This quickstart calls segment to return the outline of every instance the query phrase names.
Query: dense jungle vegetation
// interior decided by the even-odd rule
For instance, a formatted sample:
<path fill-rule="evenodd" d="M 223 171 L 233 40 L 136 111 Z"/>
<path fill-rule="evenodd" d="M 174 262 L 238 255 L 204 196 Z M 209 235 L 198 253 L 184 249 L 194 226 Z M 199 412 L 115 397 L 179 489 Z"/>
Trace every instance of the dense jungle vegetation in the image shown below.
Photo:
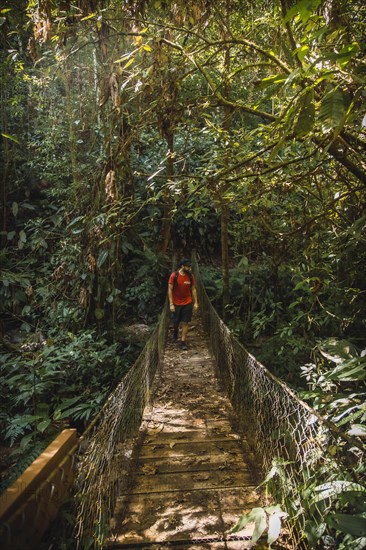
<path fill-rule="evenodd" d="M 186 256 L 197 251 L 207 292 L 232 331 L 269 369 L 295 389 L 311 405 L 347 433 L 365 441 L 366 318 L 366 200 L 365 27 L 365 4 L 360 0 L 145 0 L 39 1 L 6 0 L 0 8 L 1 120 L 1 310 L 1 443 L 5 485 L 25 468 L 64 425 L 72 424 L 82 430 L 135 359 L 143 343 L 132 336 L 127 327 L 136 324 L 152 327 L 164 301 L 173 252 Z M 366 511 L 364 499 L 351 495 L 342 496 L 361 523 Z M 353 525 L 345 527 L 355 549 L 363 546 L 366 538 L 354 538 Z"/>

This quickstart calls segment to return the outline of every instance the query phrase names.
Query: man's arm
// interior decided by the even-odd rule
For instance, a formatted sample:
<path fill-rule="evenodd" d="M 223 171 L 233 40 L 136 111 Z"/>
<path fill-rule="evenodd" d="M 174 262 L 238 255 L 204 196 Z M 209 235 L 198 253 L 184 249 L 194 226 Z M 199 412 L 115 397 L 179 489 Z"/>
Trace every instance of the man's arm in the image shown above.
<path fill-rule="evenodd" d="M 175 308 L 173 298 L 173 284 L 168 283 L 168 292 L 169 306 L 171 311 L 175 311 Z"/>
<path fill-rule="evenodd" d="M 192 289 L 192 295 L 194 304 L 194 309 L 198 309 L 198 301 L 196 288 L 195 285 Z"/>

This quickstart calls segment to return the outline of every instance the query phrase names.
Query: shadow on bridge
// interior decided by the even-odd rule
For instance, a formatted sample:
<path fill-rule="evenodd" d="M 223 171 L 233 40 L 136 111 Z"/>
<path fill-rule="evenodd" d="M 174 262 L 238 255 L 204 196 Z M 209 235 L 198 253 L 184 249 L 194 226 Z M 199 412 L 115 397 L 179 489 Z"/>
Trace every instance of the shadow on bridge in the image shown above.
<path fill-rule="evenodd" d="M 169 547 L 220 548 L 245 549 L 253 531 L 254 524 L 250 525 L 238 536 L 230 535 L 229 531 L 243 512 L 261 504 L 255 489 L 258 481 L 248 446 L 235 430 L 235 415 L 228 399 L 220 388 L 215 373 L 215 362 L 210 354 L 207 341 L 202 329 L 200 319 L 195 319 L 189 336 L 189 351 L 182 351 L 177 344 L 169 343 L 166 348 L 161 369 L 154 382 L 152 405 L 146 409 L 140 431 L 139 451 L 131 466 L 132 483 L 129 495 L 119 495 L 112 522 L 112 534 L 107 544 L 111 547 L 126 548 L 164 548 L 169 541 Z"/>

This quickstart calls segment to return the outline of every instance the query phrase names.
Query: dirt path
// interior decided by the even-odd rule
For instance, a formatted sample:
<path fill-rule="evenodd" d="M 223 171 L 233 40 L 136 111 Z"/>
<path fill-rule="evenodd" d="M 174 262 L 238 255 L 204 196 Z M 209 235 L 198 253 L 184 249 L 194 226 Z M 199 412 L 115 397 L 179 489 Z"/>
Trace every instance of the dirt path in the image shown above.
<path fill-rule="evenodd" d="M 260 505 L 255 489 L 257 481 L 248 464 L 248 453 L 247 446 L 233 429 L 233 415 L 231 405 L 219 388 L 214 372 L 214 361 L 209 353 L 207 343 L 198 321 L 193 323 L 188 338 L 189 350 L 184 352 L 178 345 L 168 342 L 165 352 L 162 371 L 156 376 L 153 406 L 146 410 L 141 428 L 141 448 L 135 462 L 132 488 L 127 504 L 125 499 L 119 499 L 113 520 L 114 535 L 108 546 L 114 548 L 119 548 L 164 550 L 169 548 L 220 549 L 243 549 L 249 547 L 244 538 L 252 533 L 253 525 L 240 533 L 242 540 L 236 540 L 228 532 L 243 512 Z"/>

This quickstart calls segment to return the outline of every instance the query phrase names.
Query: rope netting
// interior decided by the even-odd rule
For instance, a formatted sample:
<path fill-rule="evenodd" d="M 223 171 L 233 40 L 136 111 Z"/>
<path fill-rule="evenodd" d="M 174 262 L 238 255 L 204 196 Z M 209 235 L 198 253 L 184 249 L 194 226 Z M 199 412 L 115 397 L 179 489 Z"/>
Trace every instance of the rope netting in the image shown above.
<path fill-rule="evenodd" d="M 364 448 L 358 440 L 343 433 L 338 427 L 324 419 L 299 398 L 287 385 L 273 375 L 237 341 L 214 309 L 201 281 L 197 262 L 194 258 L 194 270 L 202 320 L 209 339 L 211 350 L 216 360 L 217 376 L 224 387 L 236 412 L 239 429 L 253 446 L 253 451 L 263 475 L 267 475 L 268 485 L 271 495 L 289 515 L 287 526 L 290 540 L 294 548 L 314 547 L 311 542 L 323 535 L 323 539 L 334 540 L 334 530 L 329 528 L 326 518 L 331 511 L 335 511 L 337 498 L 345 490 L 358 489 L 360 481 L 358 471 L 362 470 L 364 458 Z M 331 543 L 323 548 L 337 548 Z"/>
<path fill-rule="evenodd" d="M 76 524 L 74 535 L 78 549 L 102 547 L 109 530 L 109 524 L 117 496 L 126 494 L 129 482 L 130 466 L 133 450 L 145 407 L 150 403 L 153 380 L 165 347 L 169 318 L 169 310 L 166 302 L 158 323 L 137 360 L 110 396 L 99 413 L 81 437 L 77 461 L 77 473 L 74 485 L 75 511 Z"/>

